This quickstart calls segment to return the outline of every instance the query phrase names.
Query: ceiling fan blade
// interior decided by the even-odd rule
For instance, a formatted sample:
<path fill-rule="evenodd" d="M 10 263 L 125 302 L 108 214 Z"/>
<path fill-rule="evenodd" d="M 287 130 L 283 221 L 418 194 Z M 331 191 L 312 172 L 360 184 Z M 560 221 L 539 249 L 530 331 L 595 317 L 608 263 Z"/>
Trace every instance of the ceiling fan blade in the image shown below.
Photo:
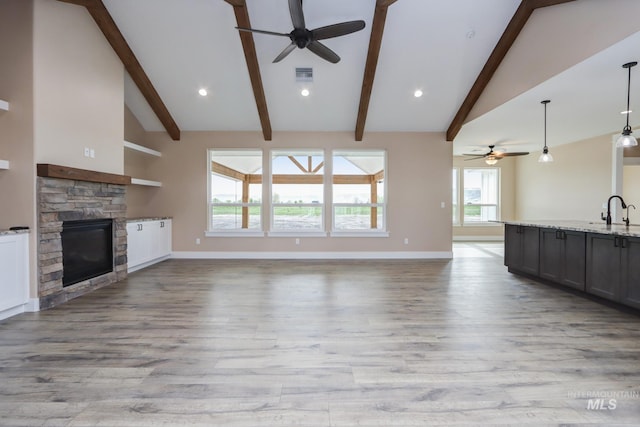
<path fill-rule="evenodd" d="M 501 157 L 516 156 L 528 155 L 530 153 L 528 152 L 513 152 L 509 153 L 504 152 L 497 154 Z"/>
<path fill-rule="evenodd" d="M 286 33 L 281 33 L 262 30 L 248 28 L 240 27 L 235 27 L 237 30 L 245 32 L 249 32 L 263 34 L 289 37 L 290 35 Z"/>
<path fill-rule="evenodd" d="M 292 42 L 292 43 L 287 46 L 273 61 L 273 63 L 278 63 L 288 55 L 296 48 L 296 44 Z"/>
<path fill-rule="evenodd" d="M 290 13 L 293 25 L 295 29 L 306 29 L 305 21 L 302 8 L 302 0 L 289 0 L 289 5 Z"/>
<path fill-rule="evenodd" d="M 326 60 L 332 63 L 336 63 L 340 61 L 340 57 L 334 52 L 330 49 L 321 43 L 317 41 L 311 41 L 307 46 L 307 48 L 317 55 Z"/>
<path fill-rule="evenodd" d="M 483 156 L 478 156 L 470 158 L 464 159 L 464 161 L 468 161 L 482 159 L 486 157 L 487 156 L 481 155 Z"/>
<path fill-rule="evenodd" d="M 489 153 L 482 154 L 478 153 L 465 153 L 461 155 L 465 156 L 482 157 L 484 157 L 488 155 Z"/>
<path fill-rule="evenodd" d="M 322 40 L 326 39 L 340 36 L 356 32 L 362 30 L 365 26 L 365 22 L 362 20 L 357 20 L 355 21 L 349 21 L 322 27 L 311 30 L 312 36 L 311 35 L 312 40 Z"/>

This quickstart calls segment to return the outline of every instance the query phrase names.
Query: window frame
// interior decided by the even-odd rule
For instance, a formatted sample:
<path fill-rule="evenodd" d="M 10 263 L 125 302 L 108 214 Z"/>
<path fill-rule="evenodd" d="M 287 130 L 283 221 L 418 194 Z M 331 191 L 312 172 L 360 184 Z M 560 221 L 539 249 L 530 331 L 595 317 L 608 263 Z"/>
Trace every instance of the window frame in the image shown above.
<path fill-rule="evenodd" d="M 212 175 L 215 174 L 212 167 L 213 157 L 213 152 L 242 152 L 259 154 L 261 159 L 262 177 L 262 185 L 264 189 L 265 174 L 264 173 L 264 150 L 248 148 L 244 149 L 222 148 L 208 148 L 206 157 L 207 161 L 207 228 L 205 232 L 205 236 L 210 237 L 253 237 L 265 235 L 264 207 L 264 191 L 261 192 L 261 200 L 259 203 L 249 202 L 215 203 L 212 199 Z M 213 208 L 217 206 L 233 207 L 243 209 L 249 209 L 252 207 L 260 207 L 260 225 L 259 229 L 244 228 L 222 229 L 214 229 L 213 224 Z"/>
<path fill-rule="evenodd" d="M 501 215 L 501 167 L 487 167 L 475 166 L 461 168 L 459 183 L 459 189 L 458 196 L 460 201 L 459 218 L 461 226 L 495 226 L 500 225 L 496 222 L 500 221 Z M 496 204 L 478 203 L 464 203 L 465 179 L 464 177 L 467 170 L 496 170 Z M 465 216 L 464 211 L 466 206 L 477 206 L 481 208 L 487 206 L 495 206 L 496 210 L 496 217 L 497 218 L 485 221 L 465 221 Z"/>
<path fill-rule="evenodd" d="M 388 152 L 384 149 L 333 149 L 331 152 L 331 171 L 330 188 L 331 230 L 330 235 L 337 237 L 388 237 L 387 222 L 388 179 Z M 383 190 L 382 192 L 384 197 L 382 202 L 356 203 L 335 202 L 333 197 L 335 186 L 339 184 L 334 183 L 334 158 L 341 153 L 381 153 L 383 157 Z M 352 207 L 359 208 L 365 207 L 368 208 L 382 209 L 382 219 L 383 227 L 374 229 L 370 228 L 365 229 L 359 228 L 348 229 L 336 227 L 336 208 Z"/>
<path fill-rule="evenodd" d="M 280 148 L 269 150 L 268 187 L 268 198 L 262 202 L 267 204 L 267 209 L 269 213 L 269 228 L 266 233 L 267 236 L 276 237 L 304 236 L 309 237 L 326 237 L 328 234 L 326 230 L 326 209 L 327 197 L 326 190 L 327 178 L 330 174 L 330 169 L 327 168 L 327 155 L 326 150 L 317 148 L 301 149 L 295 149 Z M 323 164 L 322 169 L 322 202 L 314 203 L 274 203 L 273 198 L 274 193 L 273 188 L 273 181 L 274 169 L 273 165 L 274 157 L 278 155 L 294 156 L 310 156 L 321 155 Z M 320 227 L 307 229 L 303 228 L 275 228 L 276 216 L 274 212 L 276 208 L 287 208 L 285 207 L 306 208 L 316 208 L 320 207 Z"/>

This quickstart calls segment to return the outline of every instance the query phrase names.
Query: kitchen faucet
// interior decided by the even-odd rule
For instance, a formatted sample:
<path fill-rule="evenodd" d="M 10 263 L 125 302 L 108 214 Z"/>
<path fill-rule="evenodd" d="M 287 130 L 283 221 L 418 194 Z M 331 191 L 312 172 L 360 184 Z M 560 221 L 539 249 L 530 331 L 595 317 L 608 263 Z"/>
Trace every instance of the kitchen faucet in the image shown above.
<path fill-rule="evenodd" d="M 608 199 L 607 204 L 607 212 L 606 219 L 602 213 L 601 214 L 601 219 L 606 221 L 607 226 L 612 224 L 611 211 L 611 200 L 615 198 L 616 198 L 620 199 L 622 208 L 626 210 L 627 206 L 622 197 L 618 195 L 613 195 Z"/>
<path fill-rule="evenodd" d="M 626 210 L 627 208 L 627 219 L 623 218 L 623 223 L 624 221 L 627 227 L 631 224 L 630 223 L 629 209 L 632 208 L 635 210 L 636 209 L 635 205 L 631 204 L 628 204 Z"/>

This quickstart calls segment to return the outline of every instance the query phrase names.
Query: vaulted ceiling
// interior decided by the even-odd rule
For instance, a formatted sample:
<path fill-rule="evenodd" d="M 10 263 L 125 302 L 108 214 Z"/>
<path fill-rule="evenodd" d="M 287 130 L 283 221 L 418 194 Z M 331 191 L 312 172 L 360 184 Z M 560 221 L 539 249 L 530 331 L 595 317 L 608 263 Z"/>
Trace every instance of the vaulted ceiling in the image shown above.
<path fill-rule="evenodd" d="M 640 26 L 606 39 L 607 16 L 591 16 L 593 32 L 579 35 L 588 43 L 604 38 L 595 50 L 567 63 L 560 62 L 553 73 L 539 82 L 524 75 L 522 86 L 492 105 L 478 106 L 485 89 L 492 91 L 505 79 L 499 72 L 502 61 L 509 61 L 515 50 L 526 51 L 528 45 L 518 39 L 534 16 L 537 26 L 552 25 L 554 9 L 569 17 L 579 8 L 598 7 L 597 0 L 303 0 L 303 9 L 308 29 L 361 18 L 367 24 L 364 30 L 352 34 L 322 41 L 342 58 L 336 65 L 325 61 L 306 49 L 297 49 L 279 63 L 271 62 L 290 41 L 284 37 L 238 32 L 236 25 L 283 33 L 291 32 L 292 24 L 286 0 L 60 0 L 86 6 L 122 58 L 128 72 L 125 81 L 125 102 L 147 131 L 167 131 L 176 140 L 182 131 L 231 130 L 261 131 L 267 141 L 284 131 L 352 131 L 356 140 L 366 139 L 367 131 L 444 131 L 458 153 L 493 143 L 518 146 L 516 151 L 539 149 L 542 133 L 542 99 L 553 99 L 549 107 L 549 136 L 562 144 L 622 129 L 627 76 L 620 65 L 640 57 Z M 295 67 L 313 67 L 313 83 L 295 82 Z M 606 0 L 613 9 L 640 8 L 636 0 Z M 529 64 L 532 75 L 541 75 L 539 64 Z M 631 98 L 640 112 L 640 90 Z M 203 87 L 210 93 L 204 98 L 197 93 Z M 303 87 L 311 92 L 307 98 L 299 93 Z M 511 76 L 510 86 L 518 87 L 518 80 Z M 418 88 L 425 94 L 419 98 L 413 96 Z M 569 21 L 565 23 L 568 32 L 573 31 Z M 554 44 L 543 46 L 552 52 Z M 535 16 L 545 8 L 545 16 Z"/>

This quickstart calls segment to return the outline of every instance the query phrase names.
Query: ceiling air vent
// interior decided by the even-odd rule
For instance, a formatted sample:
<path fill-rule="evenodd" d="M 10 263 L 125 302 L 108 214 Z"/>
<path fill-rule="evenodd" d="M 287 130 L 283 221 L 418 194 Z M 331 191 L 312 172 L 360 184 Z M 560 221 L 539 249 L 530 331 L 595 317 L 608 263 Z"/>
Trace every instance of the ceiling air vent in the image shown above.
<path fill-rule="evenodd" d="M 309 67 L 307 68 L 296 68 L 296 82 L 312 82 L 313 80 L 313 69 Z"/>

